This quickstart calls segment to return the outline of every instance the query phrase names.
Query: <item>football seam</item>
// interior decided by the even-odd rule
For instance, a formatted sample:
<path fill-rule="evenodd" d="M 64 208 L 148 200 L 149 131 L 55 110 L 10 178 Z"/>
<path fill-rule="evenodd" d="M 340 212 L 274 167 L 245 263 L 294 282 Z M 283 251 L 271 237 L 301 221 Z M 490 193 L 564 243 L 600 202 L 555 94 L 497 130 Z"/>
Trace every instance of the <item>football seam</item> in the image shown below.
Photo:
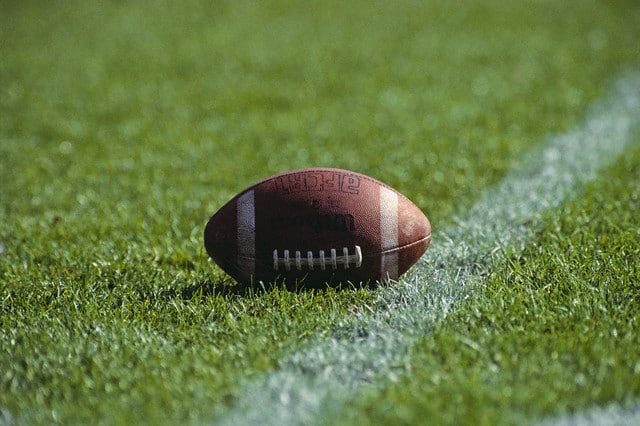
<path fill-rule="evenodd" d="M 383 251 L 372 253 L 371 255 L 367 255 L 363 254 L 363 257 L 375 256 L 382 255 L 405 249 L 423 242 L 430 241 L 431 239 L 431 234 L 429 234 L 429 235 L 408 244 L 403 245 L 388 249 L 387 249 Z"/>

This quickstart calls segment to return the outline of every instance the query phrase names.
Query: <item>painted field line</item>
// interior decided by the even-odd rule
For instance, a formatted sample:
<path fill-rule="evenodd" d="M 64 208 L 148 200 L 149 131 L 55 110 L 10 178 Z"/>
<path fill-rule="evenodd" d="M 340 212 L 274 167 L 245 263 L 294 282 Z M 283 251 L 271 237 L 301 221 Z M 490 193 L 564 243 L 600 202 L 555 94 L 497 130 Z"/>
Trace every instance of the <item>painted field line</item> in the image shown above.
<path fill-rule="evenodd" d="M 538 150 L 528 153 L 499 186 L 488 191 L 465 217 L 447 229 L 439 230 L 435 226 L 432 244 L 426 255 L 407 277 L 381 290 L 374 311 L 363 311 L 345 320 L 333 337 L 315 342 L 282 360 L 279 368 L 257 381 L 246 384 L 234 408 L 217 420 L 216 424 L 249 424 L 272 425 L 313 424 L 338 415 L 346 403 L 360 387 L 387 383 L 405 374 L 410 363 L 408 349 L 423 337 L 455 307 L 473 294 L 474 283 L 481 279 L 479 274 L 504 258 L 505 254 L 521 252 L 530 242 L 535 231 L 542 225 L 544 214 L 570 199 L 586 183 L 594 179 L 600 169 L 610 164 L 622 153 L 634 134 L 640 130 L 640 73 L 632 73 L 620 78 L 606 97 L 592 105 L 582 123 L 571 131 L 551 138 Z"/>
<path fill-rule="evenodd" d="M 640 425 L 640 404 L 636 404 L 635 407 L 625 408 L 615 402 L 604 407 L 594 407 L 583 412 L 570 415 L 564 415 L 553 418 L 544 419 L 537 424 L 540 426 L 623 426 Z"/>

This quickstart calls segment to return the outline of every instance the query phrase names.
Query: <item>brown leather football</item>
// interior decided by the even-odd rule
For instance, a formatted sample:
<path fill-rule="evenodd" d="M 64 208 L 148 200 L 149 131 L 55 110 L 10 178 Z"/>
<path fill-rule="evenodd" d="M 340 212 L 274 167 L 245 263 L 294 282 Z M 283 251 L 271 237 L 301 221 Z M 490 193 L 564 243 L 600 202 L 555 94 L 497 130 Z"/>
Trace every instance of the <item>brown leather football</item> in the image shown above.
<path fill-rule="evenodd" d="M 431 226 L 422 211 L 399 192 L 372 178 L 352 171 L 327 168 L 309 168 L 290 171 L 270 177 L 255 184 L 238 194 L 211 217 L 204 230 L 204 244 L 209 255 L 225 272 L 238 281 L 245 283 L 261 281 L 268 283 L 283 279 L 289 283 L 302 281 L 313 284 L 362 283 L 395 279 L 405 272 L 424 254 L 431 240 Z"/>

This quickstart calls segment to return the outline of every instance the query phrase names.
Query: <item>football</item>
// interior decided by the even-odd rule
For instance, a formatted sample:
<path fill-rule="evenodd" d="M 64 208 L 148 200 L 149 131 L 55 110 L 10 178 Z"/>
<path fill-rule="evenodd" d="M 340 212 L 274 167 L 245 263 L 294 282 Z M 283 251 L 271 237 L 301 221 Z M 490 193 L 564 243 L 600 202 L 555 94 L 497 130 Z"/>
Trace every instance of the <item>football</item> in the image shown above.
<path fill-rule="evenodd" d="M 282 173 L 263 180 L 247 188 L 232 199 L 210 218 L 204 230 L 204 245 L 209 256 L 228 274 L 241 283 L 286 281 L 310 283 L 314 285 L 345 283 L 363 284 L 397 278 L 415 264 L 428 248 L 431 238 L 431 225 L 422 211 L 403 195 L 385 184 L 365 175 L 346 170 L 327 168 L 307 168 Z"/>

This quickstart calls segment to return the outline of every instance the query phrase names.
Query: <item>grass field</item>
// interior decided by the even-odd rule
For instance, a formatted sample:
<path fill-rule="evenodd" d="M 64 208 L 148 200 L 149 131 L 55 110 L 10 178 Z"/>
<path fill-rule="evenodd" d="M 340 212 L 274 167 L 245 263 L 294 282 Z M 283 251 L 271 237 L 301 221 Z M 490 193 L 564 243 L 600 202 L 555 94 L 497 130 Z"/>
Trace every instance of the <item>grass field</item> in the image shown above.
<path fill-rule="evenodd" d="M 267 1 L 189 2 L 2 2 L 0 30 L 0 424 L 223 424 L 289 421 L 310 424 L 483 424 L 640 422 L 640 270 L 640 113 L 640 7 L 636 1 L 398 1 Z M 402 191 L 426 213 L 434 227 L 432 246 L 406 279 L 374 289 L 287 290 L 283 287 L 241 289 L 206 257 L 201 238 L 206 220 L 233 195 L 259 179 L 284 170 L 310 166 L 342 167 L 370 175 Z M 530 205 L 532 217 L 520 214 L 514 224 L 491 217 L 526 195 L 526 167 L 564 135 L 574 135 L 569 144 L 590 140 L 612 155 L 585 174 L 574 150 L 548 177 L 549 188 L 563 189 L 545 206 Z M 486 230 L 512 229 L 487 251 L 463 231 L 486 223 Z M 511 197 L 490 198 L 501 185 L 511 186 Z M 458 246 L 470 249 L 464 256 L 446 254 Z M 439 267 L 452 276 L 436 280 Z M 629 107 L 618 114 L 622 99 Z"/>

